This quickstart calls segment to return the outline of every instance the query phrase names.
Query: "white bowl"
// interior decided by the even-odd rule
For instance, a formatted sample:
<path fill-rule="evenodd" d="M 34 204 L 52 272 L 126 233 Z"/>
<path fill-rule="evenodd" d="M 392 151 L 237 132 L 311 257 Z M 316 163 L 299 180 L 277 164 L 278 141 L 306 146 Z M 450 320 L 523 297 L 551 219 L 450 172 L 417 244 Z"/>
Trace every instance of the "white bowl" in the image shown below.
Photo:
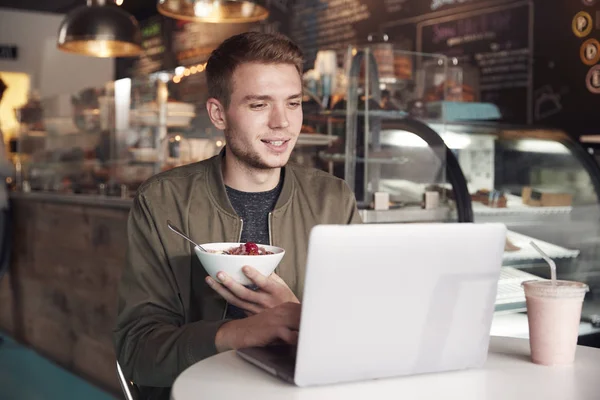
<path fill-rule="evenodd" d="M 247 265 L 253 267 L 265 276 L 269 276 L 276 268 L 285 254 L 285 250 L 279 247 L 258 244 L 258 245 L 275 254 L 261 255 L 233 255 L 205 252 L 196 246 L 194 249 L 196 254 L 207 273 L 215 280 L 219 281 L 216 276 L 218 272 L 222 271 L 226 273 L 235 280 L 243 285 L 251 285 L 252 283 L 245 275 L 242 271 L 242 267 Z M 200 245 L 207 250 L 219 251 L 228 250 L 244 243 L 209 243 Z"/>

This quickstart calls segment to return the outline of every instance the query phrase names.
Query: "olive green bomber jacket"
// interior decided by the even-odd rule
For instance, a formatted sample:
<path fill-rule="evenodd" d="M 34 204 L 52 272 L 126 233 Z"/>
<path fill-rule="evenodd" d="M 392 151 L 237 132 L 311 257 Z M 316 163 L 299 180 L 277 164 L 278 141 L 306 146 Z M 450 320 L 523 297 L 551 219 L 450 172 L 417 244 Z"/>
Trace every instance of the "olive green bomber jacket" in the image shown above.
<path fill-rule="evenodd" d="M 117 358 L 125 374 L 138 385 L 150 387 L 170 387 L 180 373 L 195 362 L 216 354 L 214 339 L 217 331 L 224 322 L 225 301 L 204 283 L 205 272 L 194 253 L 192 245 L 168 229 L 167 219 L 186 232 L 198 243 L 221 242 L 239 242 L 243 224 L 229 202 L 223 182 L 221 167 L 224 151 L 211 159 L 177 168 L 154 176 L 141 186 L 135 198 L 128 220 L 128 249 L 127 262 L 120 281 L 118 315 L 114 335 Z M 269 233 L 271 244 L 285 249 L 286 253 L 276 271 L 300 299 L 303 292 L 306 259 L 310 229 L 317 224 L 340 224 L 361 223 L 354 195 L 344 181 L 322 171 L 290 164 L 284 168 L 284 180 L 281 194 L 269 218 Z"/>

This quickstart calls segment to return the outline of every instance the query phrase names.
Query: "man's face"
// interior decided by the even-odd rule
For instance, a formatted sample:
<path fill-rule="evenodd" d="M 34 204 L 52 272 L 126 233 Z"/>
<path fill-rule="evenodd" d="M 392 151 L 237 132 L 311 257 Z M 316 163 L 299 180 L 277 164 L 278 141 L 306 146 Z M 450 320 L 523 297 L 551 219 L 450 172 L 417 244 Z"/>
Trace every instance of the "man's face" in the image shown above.
<path fill-rule="evenodd" d="M 301 104 L 302 96 L 302 83 L 298 72 L 293 65 L 279 64 L 246 63 L 235 69 L 232 79 L 232 90 L 229 107 L 225 112 L 226 127 L 224 131 L 228 148 L 235 157 L 248 167 L 258 169 L 270 169 L 283 167 L 288 161 L 301 129 L 303 117 Z"/>

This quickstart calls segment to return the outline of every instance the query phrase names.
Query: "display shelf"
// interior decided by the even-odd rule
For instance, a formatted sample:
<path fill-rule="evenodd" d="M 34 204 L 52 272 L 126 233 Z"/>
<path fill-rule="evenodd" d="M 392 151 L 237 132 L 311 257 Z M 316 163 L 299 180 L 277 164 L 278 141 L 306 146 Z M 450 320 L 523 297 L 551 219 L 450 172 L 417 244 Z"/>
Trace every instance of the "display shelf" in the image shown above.
<path fill-rule="evenodd" d="M 450 213 L 450 209 L 444 206 L 434 209 L 423 209 L 419 207 L 405 207 L 396 209 L 384 210 L 378 210 L 364 209 L 358 211 L 364 223 L 395 223 L 418 222 L 438 222 L 447 220 Z"/>
<path fill-rule="evenodd" d="M 406 112 L 398 110 L 380 110 L 376 109 L 374 110 L 369 110 L 368 113 L 370 117 L 380 118 L 387 119 L 394 119 L 399 120 L 407 118 L 410 115 Z M 323 111 L 322 115 L 326 116 L 346 117 L 348 111 L 344 110 L 339 110 Z M 359 116 L 363 116 L 368 112 L 361 110 L 357 110 L 356 113 Z"/>
<path fill-rule="evenodd" d="M 568 249 L 512 231 L 507 231 L 507 238 L 511 243 L 520 248 L 518 251 L 505 251 L 503 257 L 503 262 L 517 262 L 538 260 L 542 260 L 540 254 L 529 244 L 533 240 L 550 258 L 557 259 L 577 258 L 581 252 L 577 250 Z"/>
<path fill-rule="evenodd" d="M 139 112 L 132 110 L 130 114 L 130 123 L 134 125 L 153 127 L 158 127 L 162 126 L 159 121 L 158 112 L 147 111 Z M 182 128 L 189 127 L 192 119 L 197 115 L 194 113 L 174 113 L 168 112 L 167 118 L 165 126 L 171 128 Z"/>
<path fill-rule="evenodd" d="M 475 216 L 493 216 L 526 215 L 533 215 L 531 214 L 544 215 L 569 214 L 572 210 L 572 206 L 548 207 L 533 207 L 522 203 L 522 198 L 519 196 L 509 194 L 505 194 L 507 201 L 507 206 L 504 208 L 496 208 L 487 206 L 479 202 L 472 202 L 473 212 Z"/>
<path fill-rule="evenodd" d="M 377 152 L 372 151 L 368 159 L 361 157 L 347 157 L 342 153 L 327 153 L 323 152 L 319 153 L 319 158 L 324 161 L 327 161 L 343 163 L 350 161 L 354 161 L 359 163 L 378 164 L 386 164 L 401 165 L 406 164 L 410 162 L 410 158 L 403 156 L 388 156 L 389 153 Z"/>
<path fill-rule="evenodd" d="M 314 133 L 301 133 L 298 138 L 297 143 L 296 141 L 296 146 L 328 146 L 337 140 L 339 138 L 336 136 L 332 136 L 324 134 Z"/>

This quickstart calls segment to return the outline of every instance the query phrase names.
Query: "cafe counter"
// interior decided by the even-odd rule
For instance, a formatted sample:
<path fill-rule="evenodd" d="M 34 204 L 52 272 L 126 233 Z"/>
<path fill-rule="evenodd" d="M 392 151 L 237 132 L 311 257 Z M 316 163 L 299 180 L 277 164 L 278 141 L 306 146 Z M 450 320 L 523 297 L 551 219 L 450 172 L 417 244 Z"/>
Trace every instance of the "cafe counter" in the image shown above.
<path fill-rule="evenodd" d="M 102 196 L 68 195 L 33 193 L 11 193 L 11 257 L 9 273 L 0 281 L 0 328 L 63 367 L 83 377 L 114 394 L 121 393 L 115 370 L 115 356 L 112 340 L 112 331 L 117 311 L 117 285 L 125 262 L 127 242 L 127 219 L 132 200 Z"/>

